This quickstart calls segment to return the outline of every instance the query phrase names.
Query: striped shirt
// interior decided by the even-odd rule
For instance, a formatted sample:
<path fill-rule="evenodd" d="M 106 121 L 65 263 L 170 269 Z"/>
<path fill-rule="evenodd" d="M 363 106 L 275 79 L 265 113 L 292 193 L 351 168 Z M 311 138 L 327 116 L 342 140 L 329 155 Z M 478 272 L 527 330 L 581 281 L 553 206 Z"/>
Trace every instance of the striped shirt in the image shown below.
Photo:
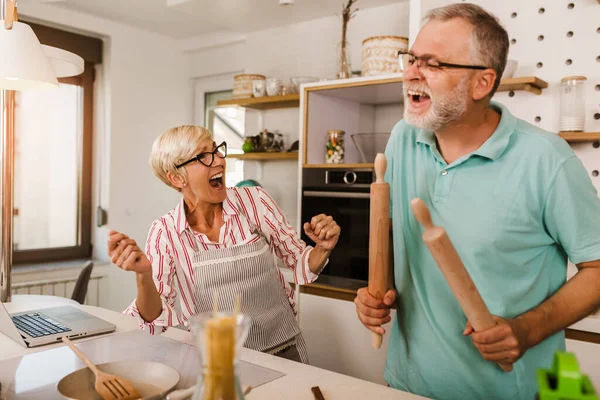
<path fill-rule="evenodd" d="M 147 239 L 145 252 L 152 265 L 153 278 L 162 302 L 162 314 L 151 323 L 145 322 L 140 316 L 135 299 L 123 313 L 138 317 L 142 329 L 147 330 L 152 334 L 166 331 L 167 327 L 183 324 L 188 326 L 188 319 L 197 313 L 194 301 L 194 278 L 192 258 L 195 252 L 225 248 L 257 242 L 262 235 L 268 241 L 272 252 L 294 273 L 294 282 L 301 285 L 313 282 L 319 276 L 310 271 L 308 259 L 312 247 L 305 245 L 273 199 L 260 187 L 245 187 L 243 188 L 228 188 L 226 198 L 222 206 L 224 224 L 221 228 L 218 242 L 213 242 L 204 234 L 192 230 L 186 219 L 183 197 L 175 208 L 152 224 Z M 293 311 L 297 313 L 294 292 L 281 271 L 277 268 L 278 275 Z"/>

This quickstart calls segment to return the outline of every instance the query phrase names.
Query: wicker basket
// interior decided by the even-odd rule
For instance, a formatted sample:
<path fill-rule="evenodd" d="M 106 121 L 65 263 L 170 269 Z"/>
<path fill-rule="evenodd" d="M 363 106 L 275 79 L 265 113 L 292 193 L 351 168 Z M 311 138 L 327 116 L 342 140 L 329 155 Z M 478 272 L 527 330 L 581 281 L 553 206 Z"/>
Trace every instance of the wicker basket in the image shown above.
<path fill-rule="evenodd" d="M 240 74 L 234 76 L 234 83 L 233 88 L 232 99 L 238 99 L 251 98 L 253 93 L 252 88 L 252 82 L 255 80 L 266 80 L 266 77 L 264 75 L 256 74 Z"/>
<path fill-rule="evenodd" d="M 397 73 L 401 72 L 398 60 L 398 51 L 402 50 L 406 51 L 408 48 L 408 38 L 397 36 L 375 36 L 364 39 L 362 43 L 362 59 L 361 76 L 371 76 L 384 74 Z"/>

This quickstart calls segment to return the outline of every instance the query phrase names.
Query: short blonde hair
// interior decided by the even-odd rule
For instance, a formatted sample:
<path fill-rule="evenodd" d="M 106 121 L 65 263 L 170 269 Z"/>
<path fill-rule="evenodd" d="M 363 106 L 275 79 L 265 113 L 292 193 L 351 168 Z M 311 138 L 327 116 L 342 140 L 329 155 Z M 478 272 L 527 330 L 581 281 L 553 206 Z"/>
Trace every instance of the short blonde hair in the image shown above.
<path fill-rule="evenodd" d="M 154 173 L 159 179 L 169 186 L 177 190 L 180 189 L 172 185 L 168 178 L 168 173 L 177 174 L 182 175 L 187 182 L 187 176 L 185 168 L 176 168 L 176 166 L 190 159 L 195 156 L 198 147 L 202 141 L 213 138 L 212 132 L 204 127 L 192 125 L 182 125 L 168 130 L 161 134 L 154 142 L 151 153 L 150 163 Z"/>

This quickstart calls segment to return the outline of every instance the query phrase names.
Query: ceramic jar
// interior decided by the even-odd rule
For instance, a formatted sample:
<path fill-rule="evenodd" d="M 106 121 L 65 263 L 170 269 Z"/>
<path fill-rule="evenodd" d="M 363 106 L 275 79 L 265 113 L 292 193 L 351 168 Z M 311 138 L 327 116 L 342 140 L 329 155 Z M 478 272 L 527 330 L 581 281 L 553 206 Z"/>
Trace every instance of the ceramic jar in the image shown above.
<path fill-rule="evenodd" d="M 281 95 L 282 89 L 282 82 L 280 79 L 276 78 L 268 78 L 266 81 L 266 91 L 268 96 L 277 96 Z"/>

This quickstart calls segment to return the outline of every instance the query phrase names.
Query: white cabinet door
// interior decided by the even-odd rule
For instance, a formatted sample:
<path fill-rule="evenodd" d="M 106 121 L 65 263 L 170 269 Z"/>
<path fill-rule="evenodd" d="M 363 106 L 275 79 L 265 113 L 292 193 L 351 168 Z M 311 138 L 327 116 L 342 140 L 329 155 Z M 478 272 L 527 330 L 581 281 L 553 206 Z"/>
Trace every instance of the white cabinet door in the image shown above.
<path fill-rule="evenodd" d="M 380 384 L 386 384 L 383 378 L 389 333 L 385 335 L 381 348 L 377 350 L 373 349 L 371 343 L 371 333 L 359 321 L 355 311 L 355 306 L 353 302 L 327 298 L 313 295 L 300 294 L 300 326 L 307 345 L 311 365 Z M 388 331 L 391 327 L 391 322 L 383 326 Z"/>
<path fill-rule="evenodd" d="M 589 376 L 597 392 L 600 390 L 600 344 L 596 344 L 582 341 L 567 339 L 566 344 L 567 351 L 574 353 L 578 361 L 582 373 Z"/>

